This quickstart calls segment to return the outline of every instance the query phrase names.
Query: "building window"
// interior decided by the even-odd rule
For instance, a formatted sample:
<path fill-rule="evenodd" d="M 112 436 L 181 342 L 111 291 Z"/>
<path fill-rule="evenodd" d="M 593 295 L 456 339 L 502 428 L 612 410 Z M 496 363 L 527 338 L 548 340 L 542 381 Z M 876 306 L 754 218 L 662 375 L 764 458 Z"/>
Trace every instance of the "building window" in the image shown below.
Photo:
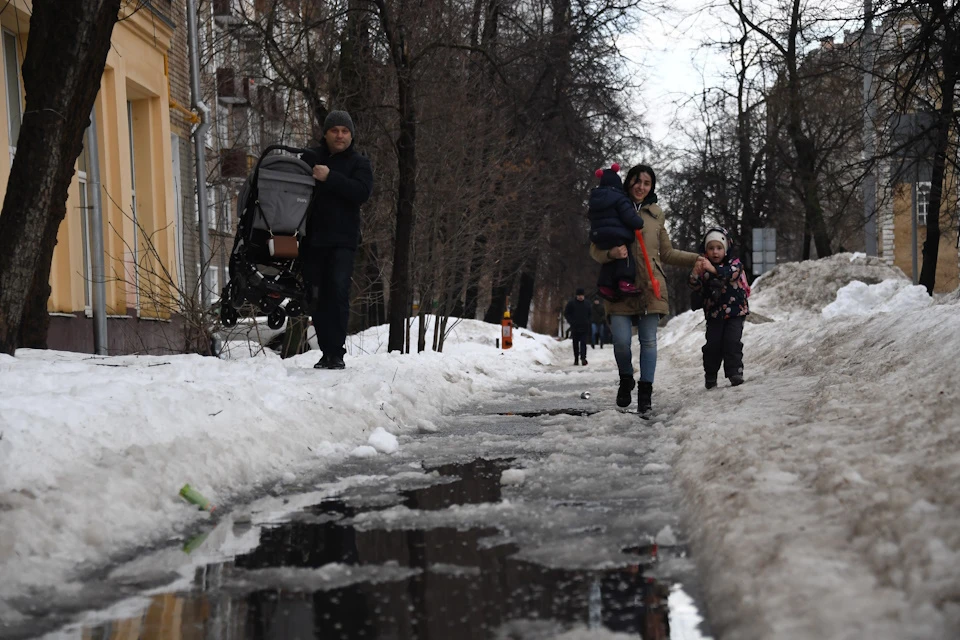
<path fill-rule="evenodd" d="M 130 249 L 132 254 L 133 270 L 132 276 L 136 299 L 135 307 L 139 315 L 140 307 L 139 238 L 140 234 L 138 214 L 136 169 L 134 145 L 134 128 L 133 103 L 128 100 L 127 105 L 129 148 L 131 199 L 131 214 L 133 226 L 133 237 Z"/>
<path fill-rule="evenodd" d="M 216 302 L 220 297 L 220 287 L 219 268 L 215 266 L 209 266 L 208 270 L 210 287 L 211 301 Z"/>
<path fill-rule="evenodd" d="M 4 30 L 2 32 L 8 118 L 8 137 L 11 162 L 16 152 L 16 147 L 20 131 L 22 116 L 21 67 L 18 51 L 18 41 L 16 36 L 11 32 Z"/>
<path fill-rule="evenodd" d="M 917 217 L 917 226 L 926 226 L 927 222 L 927 216 L 929 205 L 931 186 L 931 182 L 919 182 L 917 185 L 917 201 L 916 205 Z"/>
<path fill-rule="evenodd" d="M 220 283 L 220 271 L 219 267 L 212 265 L 208 265 L 206 272 L 207 278 L 207 282 L 209 285 L 210 296 L 213 303 L 219 300 L 221 292 Z M 200 281 L 202 273 L 202 265 L 196 262 L 197 272 L 197 293 L 199 298 L 202 292 Z"/>

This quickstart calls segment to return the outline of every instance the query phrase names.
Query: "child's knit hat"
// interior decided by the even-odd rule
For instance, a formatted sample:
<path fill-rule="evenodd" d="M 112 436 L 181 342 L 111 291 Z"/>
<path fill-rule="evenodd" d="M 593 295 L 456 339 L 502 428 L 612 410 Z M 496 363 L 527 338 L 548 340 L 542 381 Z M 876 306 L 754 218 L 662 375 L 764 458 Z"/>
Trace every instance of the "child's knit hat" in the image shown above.
<path fill-rule="evenodd" d="M 702 245 L 705 249 L 710 242 L 717 241 L 721 242 L 726 252 L 729 248 L 729 242 L 727 236 L 726 231 L 720 228 L 713 228 L 708 230 L 704 237 Z"/>
<path fill-rule="evenodd" d="M 623 190 L 623 184 L 621 179 L 618 174 L 620 167 L 618 163 L 613 163 L 609 169 L 596 169 L 595 174 L 600 180 L 599 186 L 604 187 L 615 187 Z"/>

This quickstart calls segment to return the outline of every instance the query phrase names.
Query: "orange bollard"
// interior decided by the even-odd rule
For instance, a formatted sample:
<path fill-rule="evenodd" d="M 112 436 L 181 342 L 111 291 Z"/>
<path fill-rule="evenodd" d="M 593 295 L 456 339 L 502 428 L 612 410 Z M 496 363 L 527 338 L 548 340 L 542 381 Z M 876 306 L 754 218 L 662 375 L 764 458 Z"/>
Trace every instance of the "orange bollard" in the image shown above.
<path fill-rule="evenodd" d="M 505 311 L 501 324 L 502 326 L 502 349 L 508 349 L 512 347 L 512 322 L 509 307 Z"/>

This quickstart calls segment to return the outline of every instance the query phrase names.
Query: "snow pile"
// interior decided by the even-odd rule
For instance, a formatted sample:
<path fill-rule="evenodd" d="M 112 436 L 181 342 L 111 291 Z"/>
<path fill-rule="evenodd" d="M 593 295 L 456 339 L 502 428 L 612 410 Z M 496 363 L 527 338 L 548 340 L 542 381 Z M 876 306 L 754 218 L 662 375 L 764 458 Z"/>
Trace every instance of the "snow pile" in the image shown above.
<path fill-rule="evenodd" d="M 397 438 L 382 427 L 377 427 L 368 439 L 368 444 L 378 452 L 388 454 L 396 453 L 399 449 L 399 442 Z"/>
<path fill-rule="evenodd" d="M 509 352 L 493 347 L 501 327 L 474 321 L 461 321 L 450 334 L 444 353 L 394 354 L 347 356 L 345 371 L 313 370 L 318 354 L 314 351 L 284 361 L 269 350 L 234 350 L 233 359 L 204 358 L 196 355 L 103 357 L 67 352 L 19 350 L 16 358 L 0 355 L 0 576 L 0 600 L 31 588 L 67 582 L 76 570 L 104 562 L 113 553 L 135 546 L 163 541 L 204 515 L 178 497 L 178 490 L 187 482 L 223 509 L 253 490 L 314 471 L 319 459 L 394 453 L 400 445 L 395 435 L 436 430 L 434 420 L 466 402 L 529 377 L 531 362 L 550 363 L 562 345 L 549 337 L 522 331 Z M 370 347 L 370 335 L 387 335 L 385 326 L 366 331 L 356 340 Z M 252 351 L 257 357 L 237 358 Z"/>
<path fill-rule="evenodd" d="M 826 319 L 852 315 L 867 316 L 877 313 L 899 312 L 922 309 L 934 304 L 933 299 L 928 295 L 925 287 L 911 284 L 903 280 L 887 280 L 874 285 L 868 285 L 862 282 L 854 281 L 840 289 L 837 293 L 836 300 L 822 309 L 822 316 Z"/>
<path fill-rule="evenodd" d="M 826 306 L 835 300 L 837 292 L 852 281 L 858 281 L 868 284 L 876 284 L 885 280 L 898 279 L 907 280 L 901 269 L 887 265 L 882 259 L 855 254 L 844 253 L 834 255 L 820 260 L 779 264 L 753 282 L 750 303 L 751 310 L 776 319 L 788 318 L 794 312 L 814 311 L 818 313 Z"/>
<path fill-rule="evenodd" d="M 668 426 L 682 446 L 674 466 L 686 496 L 697 561 L 705 581 L 713 629 L 722 636 L 753 638 L 960 638 L 960 472 L 960 357 L 960 301 L 954 298 L 936 303 L 899 275 L 868 286 L 865 270 L 880 274 L 894 271 L 868 260 L 837 256 L 798 265 L 782 265 L 762 279 L 758 301 L 778 322 L 746 325 L 744 335 L 745 386 L 704 391 L 702 366 L 697 348 L 703 343 L 702 331 L 675 337 L 673 344 L 659 354 L 667 368 L 659 368 L 654 403 L 672 403 L 678 409 Z"/>

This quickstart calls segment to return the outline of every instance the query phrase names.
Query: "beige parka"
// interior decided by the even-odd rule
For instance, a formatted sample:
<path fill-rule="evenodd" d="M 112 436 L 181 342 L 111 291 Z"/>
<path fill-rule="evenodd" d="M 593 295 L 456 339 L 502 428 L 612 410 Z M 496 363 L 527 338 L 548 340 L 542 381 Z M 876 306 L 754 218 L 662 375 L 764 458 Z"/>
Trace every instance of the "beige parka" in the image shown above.
<path fill-rule="evenodd" d="M 635 284 L 646 293 L 641 296 L 626 297 L 618 302 L 603 301 L 608 315 L 639 315 L 655 313 L 665 315 L 669 313 L 669 305 L 666 279 L 662 264 L 692 268 L 697 260 L 699 254 L 674 249 L 665 227 L 665 217 L 663 211 L 656 203 L 643 205 L 638 212 L 644 222 L 642 233 L 655 277 L 659 283 L 661 298 L 657 299 L 653 294 L 643 256 L 638 242 L 634 240 L 628 247 L 634 257 L 637 267 Z M 606 251 L 598 248 L 591 242 L 590 255 L 598 263 L 605 264 L 611 261 Z"/>

